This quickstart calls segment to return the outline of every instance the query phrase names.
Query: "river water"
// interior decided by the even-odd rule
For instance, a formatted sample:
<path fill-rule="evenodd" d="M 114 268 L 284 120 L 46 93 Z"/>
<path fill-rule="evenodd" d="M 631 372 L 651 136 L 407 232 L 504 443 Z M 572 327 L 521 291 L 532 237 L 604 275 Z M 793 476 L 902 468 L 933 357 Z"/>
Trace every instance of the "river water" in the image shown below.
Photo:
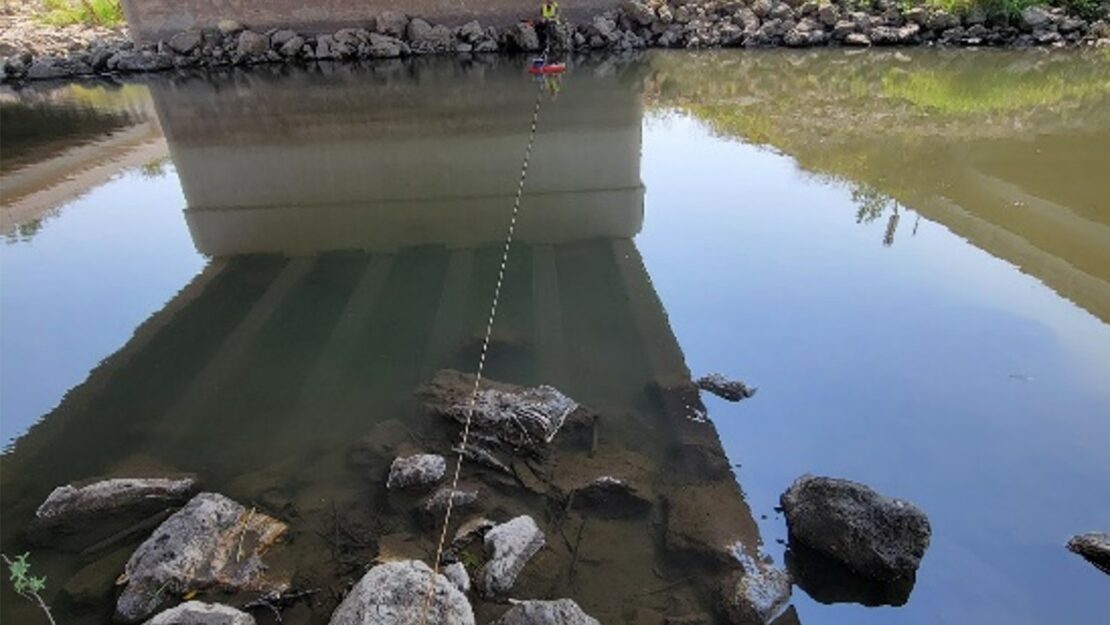
<path fill-rule="evenodd" d="M 908 598 L 885 600 L 820 578 L 796 586 L 784 623 L 1102 624 L 1110 608 L 1106 576 L 1063 547 L 1072 533 L 1110 530 L 1110 60 L 1105 52 L 657 52 L 634 59 L 577 59 L 559 83 L 537 83 L 522 72 L 526 59 L 454 59 L 149 78 L 116 84 L 48 85 L 1 93 L 0 432 L 4 440 L 0 541 L 5 554 L 29 552 L 61 623 L 100 623 L 111 619 L 115 578 L 144 533 L 95 545 L 72 535 L 40 544 L 23 532 L 39 502 L 57 485 L 105 476 L 196 474 L 204 485 L 288 522 L 291 540 L 274 548 L 275 565 L 320 594 L 286 611 L 286 623 L 326 623 L 338 597 L 380 550 L 430 556 L 435 528 L 411 514 L 417 499 L 384 490 L 384 470 L 402 446 L 447 452 L 454 430 L 425 411 L 414 391 L 440 368 L 474 369 L 536 98 L 540 97 L 539 123 L 486 374 L 514 384 L 553 384 L 600 415 L 588 455 L 568 439 L 554 454 L 582 468 L 635 464 L 658 501 L 646 519 L 608 519 L 552 514 L 547 498 L 467 464 L 462 477 L 482 492 L 480 511 L 498 520 L 529 512 L 547 533 L 548 545 L 521 575 L 514 597 L 571 597 L 604 623 L 651 623 L 715 610 L 713 586 L 670 540 L 685 493 L 706 491 L 703 523 L 783 565 L 787 535 L 777 496 L 805 472 L 853 479 L 921 506 L 932 522 L 932 541 Z M 669 463 L 673 434 L 654 391 L 716 370 L 760 387 L 754 398 L 733 404 L 707 395 L 705 406 L 735 475 L 723 485 Z M 3 584 L 3 622 L 33 623 L 38 616 Z M 505 607 L 474 600 L 482 623 Z M 208 592 L 199 598 L 242 604 L 250 597 Z"/>

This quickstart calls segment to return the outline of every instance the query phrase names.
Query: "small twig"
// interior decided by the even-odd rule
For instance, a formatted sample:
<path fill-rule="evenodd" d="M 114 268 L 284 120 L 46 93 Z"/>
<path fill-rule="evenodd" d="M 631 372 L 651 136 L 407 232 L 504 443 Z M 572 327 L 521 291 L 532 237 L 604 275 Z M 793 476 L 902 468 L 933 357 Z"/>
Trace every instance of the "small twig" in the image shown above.
<path fill-rule="evenodd" d="M 583 531 L 589 517 L 584 517 L 579 527 L 572 552 L 572 559 L 569 572 L 569 582 L 573 585 L 575 580 L 576 566 L 578 558 L 580 542 L 581 542 Z"/>
<path fill-rule="evenodd" d="M 50 608 L 36 591 L 32 590 L 26 590 L 28 591 L 17 593 L 36 604 L 43 612 L 51 625 L 57 625 Z M 0 554 L 0 557 L 9 568 L 14 564 L 5 554 Z"/>
<path fill-rule="evenodd" d="M 599 417 L 595 416 L 592 423 L 591 447 L 588 454 L 590 458 L 595 457 L 599 444 Z"/>

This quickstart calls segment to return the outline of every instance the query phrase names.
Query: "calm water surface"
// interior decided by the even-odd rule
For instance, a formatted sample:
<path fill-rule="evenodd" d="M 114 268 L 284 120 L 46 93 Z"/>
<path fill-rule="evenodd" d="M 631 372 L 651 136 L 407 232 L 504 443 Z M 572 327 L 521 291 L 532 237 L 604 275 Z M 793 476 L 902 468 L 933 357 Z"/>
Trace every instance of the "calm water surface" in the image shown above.
<path fill-rule="evenodd" d="M 740 405 L 705 398 L 738 482 L 730 505 L 709 511 L 751 548 L 784 562 L 785 523 L 774 507 L 791 480 L 807 472 L 855 479 L 922 506 L 932 521 L 933 541 L 905 605 L 865 607 L 821 583 L 795 589 L 788 623 L 1101 624 L 1110 609 L 1107 577 L 1062 547 L 1071 534 L 1110 528 L 1110 151 L 1110 60 L 1105 53 L 677 53 L 575 65 L 556 96 L 546 95 L 487 375 L 513 383 L 552 383 L 602 414 L 598 456 L 646 458 L 659 493 L 700 476 L 669 475 L 666 417 L 650 391 L 655 383 L 720 371 L 759 386 L 759 394 Z M 428 552 L 433 531 L 408 513 L 415 503 L 381 488 L 393 443 L 381 434 L 399 421 L 422 446 L 446 450 L 452 434 L 411 393 L 438 368 L 473 369 L 536 91 L 516 60 L 441 61 L 158 78 L 126 85 L 58 86 L 2 94 L 0 294 L 0 432 L 5 442 L 1 541 L 6 554 L 29 550 L 63 622 L 106 623 L 112 612 L 112 582 L 142 535 L 93 551 L 68 539 L 48 547 L 29 544 L 21 529 L 53 486 L 99 476 L 195 472 L 204 485 L 287 520 L 293 540 L 273 554 L 301 585 L 326 589 L 318 601 L 287 612 L 286 623 L 325 623 L 336 598 L 374 551 L 339 553 L 326 536 L 339 517 L 384 543 Z M 548 531 L 548 547 L 521 577 L 515 596 L 572 596 L 603 622 L 651 623 L 641 607 L 672 616 L 712 609 L 712 592 L 665 544 L 663 510 L 642 521 L 570 519 L 580 552 L 573 560 L 542 499 L 467 467 L 464 476 L 487 489 L 482 509 L 497 518 L 528 512 Z M 4 585 L 3 621 L 36 622 Z M 504 608 L 479 605 L 480 622 Z"/>

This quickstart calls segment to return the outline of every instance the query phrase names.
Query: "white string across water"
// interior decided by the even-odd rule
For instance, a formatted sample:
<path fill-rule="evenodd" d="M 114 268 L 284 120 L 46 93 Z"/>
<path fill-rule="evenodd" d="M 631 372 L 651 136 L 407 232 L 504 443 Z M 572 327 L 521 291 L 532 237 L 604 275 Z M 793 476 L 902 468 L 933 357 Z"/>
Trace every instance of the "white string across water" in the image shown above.
<path fill-rule="evenodd" d="M 467 447 L 473 413 L 476 404 L 501 291 L 509 258 L 509 253 L 520 209 L 523 191 L 536 134 L 543 93 L 543 82 L 539 81 L 527 145 L 524 156 L 510 220 L 504 245 L 486 328 L 482 344 L 474 383 L 463 429 L 461 443 L 459 447 L 442 526 L 420 620 L 420 625 L 427 625 L 427 620 L 435 592 L 435 581 L 439 573 L 442 555 L 449 526 L 459 479 L 464 458 L 463 454 Z"/>

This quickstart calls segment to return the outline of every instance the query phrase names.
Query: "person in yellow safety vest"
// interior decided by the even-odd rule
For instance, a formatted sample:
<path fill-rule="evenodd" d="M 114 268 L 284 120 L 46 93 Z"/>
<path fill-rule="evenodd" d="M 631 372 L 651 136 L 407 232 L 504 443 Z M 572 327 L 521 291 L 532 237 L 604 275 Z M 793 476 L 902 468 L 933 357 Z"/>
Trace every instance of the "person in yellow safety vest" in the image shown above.
<path fill-rule="evenodd" d="M 541 6 L 541 17 L 540 28 L 538 33 L 541 49 L 547 50 L 556 35 L 556 29 L 559 18 L 559 5 L 557 1 L 553 0 L 545 1 Z"/>
<path fill-rule="evenodd" d="M 552 0 L 543 4 L 541 8 L 541 16 L 544 21 L 557 21 L 559 7 L 558 2 Z"/>

